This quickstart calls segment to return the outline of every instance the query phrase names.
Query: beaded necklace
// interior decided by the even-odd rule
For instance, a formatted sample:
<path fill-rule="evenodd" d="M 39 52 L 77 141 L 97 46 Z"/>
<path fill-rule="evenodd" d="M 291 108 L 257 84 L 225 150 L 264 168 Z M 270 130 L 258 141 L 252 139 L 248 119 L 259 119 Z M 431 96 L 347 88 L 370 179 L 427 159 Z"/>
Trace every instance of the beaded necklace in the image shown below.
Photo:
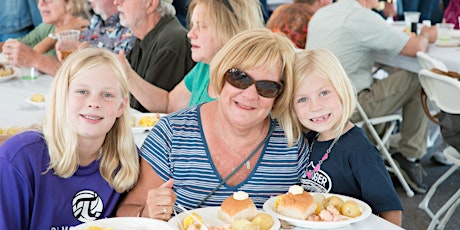
<path fill-rule="evenodd" d="M 313 172 L 318 172 L 320 169 L 322 163 L 327 160 L 332 148 L 335 144 L 336 142 L 336 138 L 331 144 L 322 157 L 318 162 L 314 168 L 313 170 L 308 170 L 307 174 L 307 178 L 310 179 L 312 178 Z M 307 156 L 307 164 L 308 166 L 310 162 L 310 158 L 312 153 L 312 149 L 315 141 L 319 135 L 319 133 L 318 133 L 313 140 L 308 151 Z"/>

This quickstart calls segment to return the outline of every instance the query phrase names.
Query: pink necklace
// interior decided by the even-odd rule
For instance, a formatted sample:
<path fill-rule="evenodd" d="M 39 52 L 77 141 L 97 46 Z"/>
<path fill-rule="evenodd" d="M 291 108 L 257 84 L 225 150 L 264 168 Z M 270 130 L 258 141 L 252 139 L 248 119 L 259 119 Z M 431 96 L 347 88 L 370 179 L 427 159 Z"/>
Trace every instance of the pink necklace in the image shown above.
<path fill-rule="evenodd" d="M 314 171 L 315 173 L 319 171 L 322 163 L 327 160 L 333 146 L 335 145 L 336 141 L 337 140 L 333 140 L 333 141 L 329 147 L 326 151 L 322 158 L 318 162 L 316 165 L 313 170 L 308 170 L 307 174 L 307 178 L 310 179 L 311 179 Z M 313 140 L 308 151 L 307 156 L 307 165 L 309 165 L 313 146 L 315 141 L 319 135 L 319 133 L 318 133 Z"/>

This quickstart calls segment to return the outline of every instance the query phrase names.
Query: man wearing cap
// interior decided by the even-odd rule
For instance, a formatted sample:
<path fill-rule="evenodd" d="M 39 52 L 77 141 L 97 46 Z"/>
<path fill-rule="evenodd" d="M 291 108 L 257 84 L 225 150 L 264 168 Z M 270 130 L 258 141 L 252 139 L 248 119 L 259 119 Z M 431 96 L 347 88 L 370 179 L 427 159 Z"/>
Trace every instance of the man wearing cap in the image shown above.
<path fill-rule="evenodd" d="M 148 112 L 144 103 L 148 100 L 143 100 L 143 96 L 148 95 L 148 90 L 150 83 L 168 91 L 172 90 L 183 78 L 194 65 L 191 55 L 191 46 L 188 38 L 186 29 L 183 27 L 175 16 L 175 10 L 172 4 L 173 0 L 115 0 L 114 2 L 120 14 L 120 23 L 124 26 L 130 29 L 137 38 L 132 50 L 126 56 L 132 69 L 127 69 L 130 84 L 129 85 L 130 91 L 133 96 L 131 99 L 131 107 L 142 112 Z M 123 55 L 122 51 L 119 56 Z"/>

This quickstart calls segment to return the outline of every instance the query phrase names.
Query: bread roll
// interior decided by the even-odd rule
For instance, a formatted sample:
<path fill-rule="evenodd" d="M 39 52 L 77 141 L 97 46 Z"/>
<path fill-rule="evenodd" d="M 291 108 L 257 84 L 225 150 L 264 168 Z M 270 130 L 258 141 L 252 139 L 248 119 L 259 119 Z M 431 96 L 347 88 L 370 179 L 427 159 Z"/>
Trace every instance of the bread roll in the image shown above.
<path fill-rule="evenodd" d="M 317 206 L 313 197 L 307 192 L 303 190 L 303 188 L 297 185 L 295 185 L 290 188 L 288 193 L 279 196 L 279 202 L 277 208 L 276 206 L 276 211 L 280 214 L 289 217 L 303 220 L 314 213 Z"/>
<path fill-rule="evenodd" d="M 227 198 L 222 202 L 221 207 L 218 213 L 218 218 L 222 220 L 227 223 L 231 223 L 235 220 L 240 219 L 245 219 L 252 220 L 258 213 L 257 209 L 253 202 L 249 197 L 247 193 L 240 191 L 235 193 Z"/>

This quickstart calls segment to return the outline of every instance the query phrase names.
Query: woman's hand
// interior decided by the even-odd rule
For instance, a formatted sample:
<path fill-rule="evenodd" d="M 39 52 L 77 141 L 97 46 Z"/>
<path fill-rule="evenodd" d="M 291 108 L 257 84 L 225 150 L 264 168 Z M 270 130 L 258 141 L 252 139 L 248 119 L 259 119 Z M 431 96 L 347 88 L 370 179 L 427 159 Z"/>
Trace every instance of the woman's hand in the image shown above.
<path fill-rule="evenodd" d="M 172 189 L 174 183 L 174 179 L 170 179 L 158 188 L 149 190 L 147 195 L 146 204 L 140 216 L 158 219 L 165 221 L 169 220 L 173 212 L 174 204 L 176 200 L 176 195 Z"/>
<path fill-rule="evenodd" d="M 3 52 L 9 63 L 10 64 L 19 67 L 35 67 L 34 62 L 39 54 L 35 52 L 32 48 L 15 39 L 8 39 L 3 46 Z"/>

